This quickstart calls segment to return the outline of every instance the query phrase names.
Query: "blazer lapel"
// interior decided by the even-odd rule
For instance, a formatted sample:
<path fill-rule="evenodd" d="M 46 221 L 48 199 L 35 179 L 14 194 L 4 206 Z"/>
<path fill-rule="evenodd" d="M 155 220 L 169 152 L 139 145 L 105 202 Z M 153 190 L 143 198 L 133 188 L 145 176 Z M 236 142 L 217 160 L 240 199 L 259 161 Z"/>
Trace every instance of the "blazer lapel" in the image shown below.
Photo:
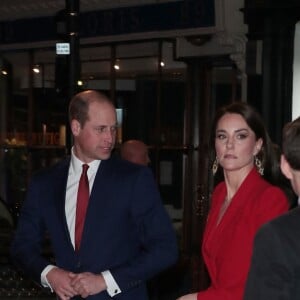
<path fill-rule="evenodd" d="M 219 224 L 217 226 L 218 215 L 226 195 L 226 189 L 225 184 L 220 190 L 218 195 L 216 199 L 214 199 L 216 203 L 212 214 L 209 218 L 208 226 L 207 231 L 205 235 L 205 243 L 213 243 L 217 247 L 222 243 L 218 242 L 224 237 L 223 232 L 227 227 L 232 226 L 241 216 L 243 212 L 246 208 L 250 200 L 251 203 L 251 196 L 254 191 L 254 187 L 257 182 L 259 176 L 254 167 L 248 175 L 237 191 L 232 200 L 230 204 L 224 214 Z"/>

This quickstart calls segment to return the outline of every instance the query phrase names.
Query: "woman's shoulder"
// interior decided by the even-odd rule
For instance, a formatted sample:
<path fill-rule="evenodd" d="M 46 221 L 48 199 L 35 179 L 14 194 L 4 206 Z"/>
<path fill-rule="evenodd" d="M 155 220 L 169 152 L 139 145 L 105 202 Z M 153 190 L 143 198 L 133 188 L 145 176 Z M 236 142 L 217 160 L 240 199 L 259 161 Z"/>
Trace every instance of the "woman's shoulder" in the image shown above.
<path fill-rule="evenodd" d="M 265 214 L 269 215 L 270 219 L 285 212 L 289 210 L 290 205 L 289 200 L 284 192 L 281 188 L 266 181 L 262 179 L 260 186 L 253 195 L 252 200 L 253 206 L 258 214 L 266 215 Z"/>
<path fill-rule="evenodd" d="M 279 206 L 283 209 L 288 208 L 289 204 L 288 200 L 283 190 L 278 186 L 272 184 L 266 180 L 254 169 L 253 169 L 247 177 L 243 183 L 240 188 L 239 195 L 242 198 L 244 198 L 250 207 L 265 209 L 267 207 L 271 208 Z"/>
<path fill-rule="evenodd" d="M 277 195 L 277 194 L 285 197 L 285 194 L 281 187 L 272 183 L 271 183 L 262 177 L 260 177 L 257 184 L 258 190 L 260 193 L 269 194 L 273 194 Z"/>
<path fill-rule="evenodd" d="M 261 176 L 256 170 L 257 169 L 253 169 L 247 177 L 244 185 L 250 187 L 254 194 L 259 194 L 265 192 L 273 192 L 277 193 L 278 191 L 281 195 L 282 191 L 279 186 L 277 186 L 271 183 Z"/>
<path fill-rule="evenodd" d="M 260 201 L 261 197 L 266 202 L 279 201 L 277 200 L 288 201 L 287 197 L 282 188 L 273 184 L 272 184 L 259 175 L 259 176 L 255 177 L 255 178 L 250 184 L 251 189 L 247 192 L 249 192 L 249 196 Z"/>

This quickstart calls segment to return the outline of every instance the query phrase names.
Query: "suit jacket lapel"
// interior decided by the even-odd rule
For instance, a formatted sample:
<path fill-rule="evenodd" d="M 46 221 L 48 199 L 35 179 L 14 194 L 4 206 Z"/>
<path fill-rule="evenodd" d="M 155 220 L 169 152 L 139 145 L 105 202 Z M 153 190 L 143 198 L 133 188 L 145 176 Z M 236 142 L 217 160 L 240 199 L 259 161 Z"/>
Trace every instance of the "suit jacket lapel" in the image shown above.
<path fill-rule="evenodd" d="M 89 203 L 87 211 L 85 223 L 83 233 L 81 244 L 81 252 L 84 247 L 86 239 L 87 240 L 90 233 L 95 234 L 95 229 L 92 224 L 95 214 L 99 221 L 103 216 L 104 212 L 103 207 L 105 207 L 105 201 L 109 201 L 109 193 L 111 192 L 113 181 L 112 177 L 114 168 L 113 167 L 112 158 L 107 160 L 103 160 L 100 164 L 96 174 L 93 186 L 90 194 Z"/>

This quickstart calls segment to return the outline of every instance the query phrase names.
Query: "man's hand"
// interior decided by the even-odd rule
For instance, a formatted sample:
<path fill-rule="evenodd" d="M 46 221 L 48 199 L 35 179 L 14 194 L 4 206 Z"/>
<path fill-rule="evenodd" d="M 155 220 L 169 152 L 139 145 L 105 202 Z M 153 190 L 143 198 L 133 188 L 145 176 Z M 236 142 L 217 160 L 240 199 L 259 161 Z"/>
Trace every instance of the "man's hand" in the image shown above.
<path fill-rule="evenodd" d="M 90 295 L 94 295 L 103 291 L 107 289 L 107 287 L 102 275 L 100 274 L 96 274 L 98 275 L 89 272 L 85 272 L 83 273 L 76 274 L 72 273 L 69 273 L 69 277 L 71 281 L 71 285 L 72 287 L 76 292 L 78 294 L 83 298 L 85 298 L 89 296 Z"/>
<path fill-rule="evenodd" d="M 76 290 L 72 287 L 71 282 L 71 273 L 62 269 L 58 268 L 53 268 L 47 275 L 46 277 L 51 287 L 58 296 L 63 300 L 68 300 L 77 294 Z"/>

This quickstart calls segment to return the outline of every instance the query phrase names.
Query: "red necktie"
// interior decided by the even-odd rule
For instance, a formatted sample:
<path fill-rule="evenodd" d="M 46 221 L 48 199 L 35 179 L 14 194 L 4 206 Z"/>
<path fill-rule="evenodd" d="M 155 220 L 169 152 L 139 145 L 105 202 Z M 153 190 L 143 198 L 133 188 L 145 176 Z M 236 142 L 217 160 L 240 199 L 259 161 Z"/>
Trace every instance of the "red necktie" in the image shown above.
<path fill-rule="evenodd" d="M 77 200 L 75 226 L 75 251 L 79 250 L 84 224 L 86 212 L 88 204 L 89 196 L 89 183 L 87 175 L 87 171 L 89 167 L 87 164 L 83 164 L 82 167 L 82 172 L 79 183 L 78 189 Z"/>

